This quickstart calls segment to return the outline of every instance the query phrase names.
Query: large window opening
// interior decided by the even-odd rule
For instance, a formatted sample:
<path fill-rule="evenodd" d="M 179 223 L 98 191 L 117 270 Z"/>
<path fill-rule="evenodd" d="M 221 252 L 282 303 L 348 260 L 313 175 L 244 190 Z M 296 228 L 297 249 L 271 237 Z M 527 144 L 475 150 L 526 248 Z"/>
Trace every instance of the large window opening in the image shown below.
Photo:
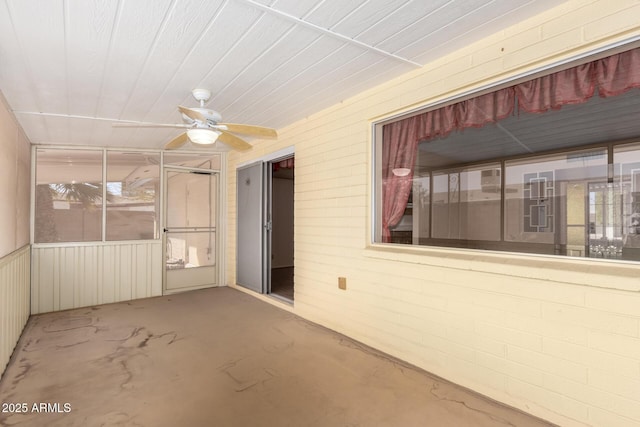
<path fill-rule="evenodd" d="M 103 172 L 102 152 L 94 150 L 74 150 L 44 149 L 38 148 L 36 152 L 36 172 L 34 242 L 39 243 L 102 241 Z"/>
<path fill-rule="evenodd" d="M 160 240 L 160 208 L 161 170 L 163 165 L 180 169 L 202 169 L 219 171 L 221 166 L 221 155 L 217 153 L 163 153 L 156 151 L 36 147 L 35 152 L 35 197 L 33 233 L 34 243 L 108 242 L 138 240 Z"/>
<path fill-rule="evenodd" d="M 375 242 L 438 246 L 613 259 L 640 260 L 640 98 L 640 49 L 633 49 L 472 98 L 436 108 L 380 126 L 382 137 L 376 151 L 376 195 Z"/>

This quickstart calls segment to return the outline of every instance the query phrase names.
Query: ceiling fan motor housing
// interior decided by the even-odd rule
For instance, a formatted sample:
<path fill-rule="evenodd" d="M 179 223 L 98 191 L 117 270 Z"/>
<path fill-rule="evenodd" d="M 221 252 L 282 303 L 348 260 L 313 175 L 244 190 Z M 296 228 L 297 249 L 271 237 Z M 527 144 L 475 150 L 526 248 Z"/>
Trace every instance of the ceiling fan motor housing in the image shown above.
<path fill-rule="evenodd" d="M 195 99 L 201 103 L 201 105 L 202 105 L 210 99 L 211 95 L 211 91 L 207 89 L 196 88 L 198 89 L 192 89 L 192 94 Z"/>

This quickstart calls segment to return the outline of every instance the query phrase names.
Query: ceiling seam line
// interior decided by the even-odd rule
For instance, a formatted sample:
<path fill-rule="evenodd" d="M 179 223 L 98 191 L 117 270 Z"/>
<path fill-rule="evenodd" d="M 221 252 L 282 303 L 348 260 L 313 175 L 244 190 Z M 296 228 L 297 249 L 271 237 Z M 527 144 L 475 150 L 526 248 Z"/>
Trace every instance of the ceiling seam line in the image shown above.
<path fill-rule="evenodd" d="M 78 119 L 93 120 L 114 122 L 121 123 L 144 124 L 155 124 L 157 123 L 135 120 L 129 120 L 114 118 L 110 118 L 94 116 L 90 116 L 71 114 L 53 113 L 34 111 L 14 110 L 13 113 L 17 115 L 31 115 L 45 117 L 52 117 L 63 118 Z"/>
<path fill-rule="evenodd" d="M 266 55 L 275 47 L 287 37 L 295 30 L 296 26 L 294 25 L 289 28 L 271 44 L 271 46 L 263 51 L 261 54 L 254 58 L 251 62 L 244 66 L 242 71 L 238 72 L 228 83 L 219 90 L 218 90 L 216 94 L 212 96 L 208 103 L 215 105 L 215 102 L 219 95 L 226 90 L 242 76 L 247 69 L 252 66 Z"/>
<path fill-rule="evenodd" d="M 236 104 L 238 100 L 242 98 L 252 91 L 255 87 L 262 83 L 265 79 L 287 64 L 302 53 L 306 51 L 309 47 L 317 42 L 322 36 L 320 35 L 315 38 L 308 46 L 304 48 L 300 51 L 295 54 L 295 56 L 286 61 L 273 70 L 272 71 L 250 87 L 241 95 L 229 104 L 226 106 L 229 108 Z M 307 16 L 317 9 L 325 0 L 321 0 L 316 6 L 315 8 L 305 14 L 303 18 Z M 295 23 L 294 26 L 280 39 L 282 39 L 293 31 L 296 27 Z M 277 42 L 273 44 L 275 46 Z"/>
<path fill-rule="evenodd" d="M 162 92 L 151 106 L 143 118 L 145 120 L 150 111 L 157 105 L 159 100 L 165 95 L 170 84 L 173 83 L 176 78 L 182 71 L 185 63 L 197 49 L 196 48 L 203 39 L 205 35 L 217 21 L 217 20 L 227 5 L 229 0 L 224 0 L 218 7 L 208 23 L 202 31 L 198 38 L 183 58 L 180 64 L 172 75 Z M 172 111 L 172 116 L 176 111 Z M 182 105 L 184 101 L 179 104 Z"/>
<path fill-rule="evenodd" d="M 249 27 L 226 51 L 219 59 L 217 63 L 205 74 L 201 81 L 207 80 L 211 76 L 218 67 L 232 52 L 236 47 L 242 43 L 249 34 L 262 20 L 262 18 L 267 15 L 263 12 L 253 21 Z"/>
<path fill-rule="evenodd" d="M 280 85 L 273 89 L 271 91 L 264 95 L 255 102 L 256 104 L 260 102 L 267 97 L 295 79 L 303 73 L 307 71 L 312 67 L 332 56 L 339 52 L 340 50 L 344 49 L 346 45 L 343 45 L 338 48 L 332 52 L 326 55 L 321 59 L 317 61 L 313 64 L 306 67 L 293 76 L 289 78 L 286 82 L 281 83 Z M 321 37 L 320 35 L 309 47 L 316 43 Z M 247 107 L 238 114 L 244 113 L 249 107 Z M 263 112 L 272 109 L 272 107 L 263 110 Z"/>
<path fill-rule="evenodd" d="M 405 27 L 404 26 L 404 30 L 406 30 L 419 24 L 419 23 L 432 16 L 436 13 L 448 6 L 453 2 L 451 0 L 446 3 L 434 9 L 427 14 L 421 17 L 417 20 Z M 392 34 L 379 41 L 378 44 L 384 43 L 396 36 L 396 34 Z M 432 31 L 429 35 L 434 33 Z"/>
<path fill-rule="evenodd" d="M 267 75 L 247 89 L 245 92 L 227 106 L 229 108 L 237 103 L 238 100 L 246 96 L 257 86 L 263 83 L 266 78 L 271 77 L 274 73 L 287 65 L 296 58 L 316 44 L 322 37 L 322 35 L 314 35 L 317 37 L 303 48 L 292 57 L 281 64 Z M 235 114 L 240 114 L 246 111 L 246 108 Z M 266 97 L 266 95 L 258 99 L 258 102 Z M 266 94 L 269 95 L 275 91 L 275 89 Z M 283 86 L 281 83 L 276 89 L 278 89 Z M 293 78 L 297 77 L 300 73 L 299 71 Z M 287 81 L 292 80 L 291 76 Z M 302 71 L 305 71 L 309 68 L 304 68 L 306 69 Z"/>
<path fill-rule="evenodd" d="M 277 16 L 295 23 L 320 32 L 326 35 L 356 46 L 369 50 L 382 55 L 411 65 L 417 68 L 422 68 L 423 65 L 406 58 L 370 45 L 339 33 L 304 20 L 296 17 L 287 13 L 259 3 L 253 0 L 237 0 L 251 5 L 263 11 Z"/>

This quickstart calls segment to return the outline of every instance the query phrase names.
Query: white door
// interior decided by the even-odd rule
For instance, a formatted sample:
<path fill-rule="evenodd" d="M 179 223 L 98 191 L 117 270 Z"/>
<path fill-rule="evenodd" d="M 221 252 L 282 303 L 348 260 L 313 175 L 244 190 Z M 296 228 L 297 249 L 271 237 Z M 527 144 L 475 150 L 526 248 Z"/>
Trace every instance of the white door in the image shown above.
<path fill-rule="evenodd" d="M 165 294 L 214 286 L 218 286 L 217 255 L 217 239 L 216 232 L 218 212 L 217 206 L 218 190 L 218 174 L 213 172 L 165 169 L 165 196 L 164 237 L 165 259 L 164 290 Z"/>

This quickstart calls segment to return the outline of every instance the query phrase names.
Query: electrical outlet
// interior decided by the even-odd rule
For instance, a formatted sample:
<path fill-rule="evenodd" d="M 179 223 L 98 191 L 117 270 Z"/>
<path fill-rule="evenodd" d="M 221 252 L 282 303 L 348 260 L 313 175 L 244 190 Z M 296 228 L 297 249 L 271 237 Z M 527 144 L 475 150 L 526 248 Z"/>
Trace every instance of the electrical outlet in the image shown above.
<path fill-rule="evenodd" d="M 346 278 L 344 277 L 338 277 L 338 285 L 339 289 L 344 290 L 348 289 L 347 288 Z"/>

